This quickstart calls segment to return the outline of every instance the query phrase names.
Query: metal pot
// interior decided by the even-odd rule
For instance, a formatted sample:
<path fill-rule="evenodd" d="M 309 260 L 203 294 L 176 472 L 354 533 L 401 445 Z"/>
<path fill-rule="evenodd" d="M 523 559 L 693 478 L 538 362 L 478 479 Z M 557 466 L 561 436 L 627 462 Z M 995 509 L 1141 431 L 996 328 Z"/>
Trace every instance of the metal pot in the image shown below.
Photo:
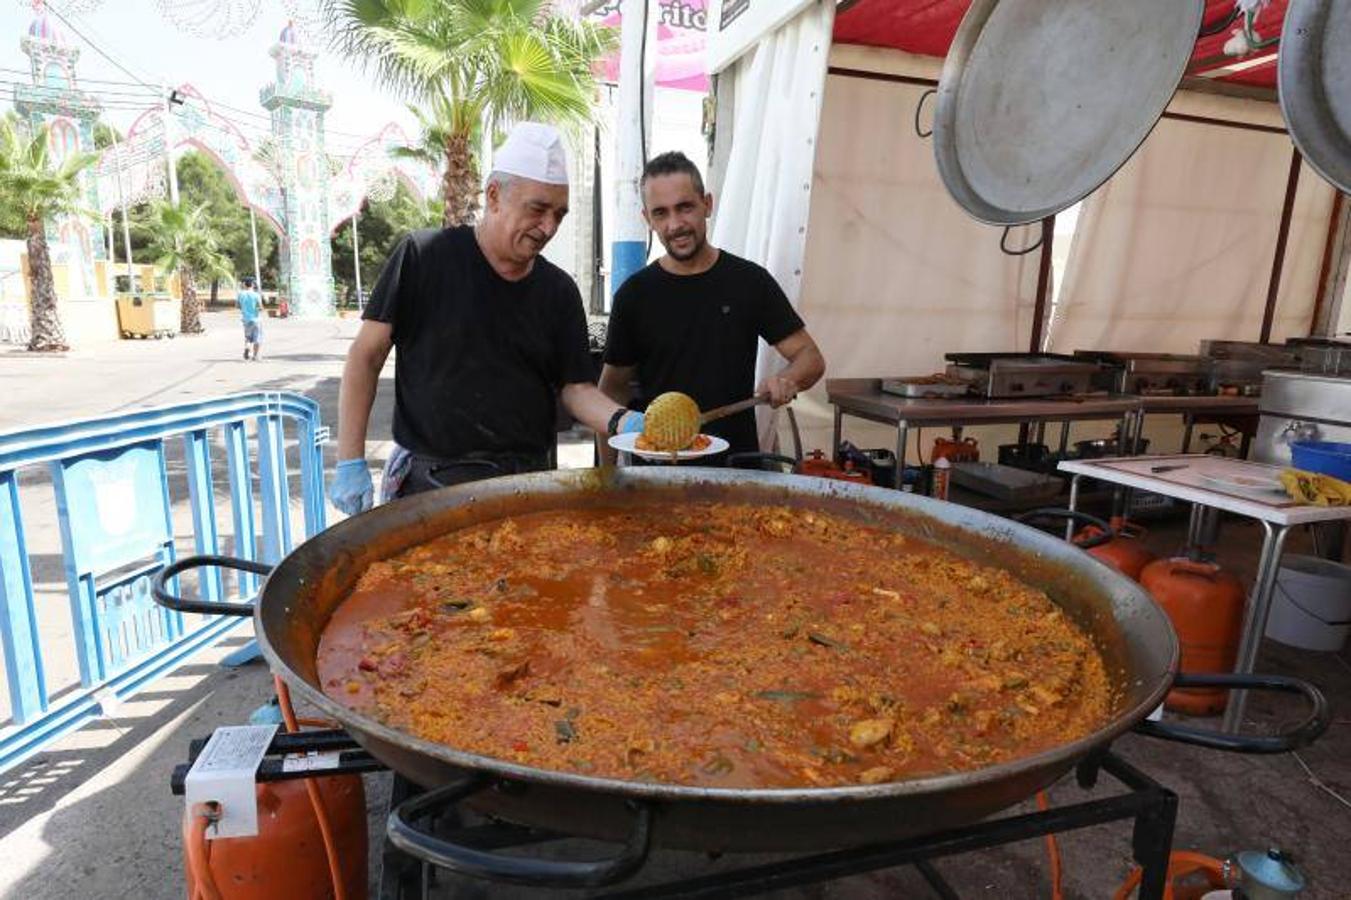
<path fill-rule="evenodd" d="M 1234 889 L 1233 897 L 1243 900 L 1294 900 L 1306 888 L 1306 879 L 1296 866 L 1291 856 L 1275 847 L 1264 852 L 1244 851 L 1225 861 L 1223 870 L 1226 883 Z"/>
<path fill-rule="evenodd" d="M 1309 742 L 1327 726 L 1327 704 L 1314 687 L 1292 679 L 1203 675 L 1204 682 L 1304 694 L 1313 710 L 1303 723 L 1282 736 L 1244 738 L 1144 720 L 1173 685 L 1199 680 L 1177 675 L 1178 641 L 1165 615 L 1140 587 L 1072 545 L 1036 530 L 980 511 L 896 491 L 833 480 L 734 470 L 648 467 L 547 472 L 507 477 L 416 495 L 343 522 L 302 544 L 272 570 L 255 605 L 178 600 L 166 587 L 178 573 L 202 564 L 237 565 L 218 557 L 186 559 L 164 569 L 155 580 L 155 599 L 183 611 L 253 615 L 262 652 L 295 693 L 344 726 L 371 754 L 420 785 L 437 790 L 408 802 L 390 818 L 394 843 L 428 860 L 462 871 L 524 881 L 522 861 L 439 841 L 408 824 L 423 810 L 452 796 L 472 797 L 476 808 L 509 821 L 627 843 L 619 857 L 598 863 L 530 863 L 579 886 L 617 879 L 650 842 L 669 847 L 727 851 L 805 850 L 880 842 L 969 823 L 1023 800 L 1058 779 L 1086 755 L 1129 730 L 1207 746 L 1271 753 Z M 352 710 L 323 694 L 316 671 L 316 647 L 330 617 L 368 564 L 476 522 L 532 511 L 679 503 L 685 501 L 721 501 L 806 507 L 923 537 L 980 563 L 1000 566 L 1047 593 L 1095 639 L 1112 673 L 1120 673 L 1116 714 L 1095 732 L 1077 741 L 988 768 L 877 785 L 751 790 L 642 783 L 545 770 L 481 756 L 411 736 Z M 266 568 L 252 562 L 238 565 L 255 572 Z"/>

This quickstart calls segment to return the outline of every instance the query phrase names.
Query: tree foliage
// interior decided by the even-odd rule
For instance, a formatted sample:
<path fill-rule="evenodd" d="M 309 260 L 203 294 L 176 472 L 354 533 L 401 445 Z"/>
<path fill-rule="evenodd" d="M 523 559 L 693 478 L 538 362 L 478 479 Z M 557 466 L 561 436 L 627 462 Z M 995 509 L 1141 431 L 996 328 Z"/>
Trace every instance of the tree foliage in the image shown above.
<path fill-rule="evenodd" d="M 403 183 L 398 183 L 393 197 L 385 201 L 367 201 L 357 219 L 358 244 L 361 263 L 362 289 L 368 296 L 385 261 L 399 239 L 412 230 L 437 226 L 441 220 L 440 202 L 422 203 Z M 340 303 L 355 305 L 355 273 L 352 246 L 352 230 L 350 220 L 338 229 L 331 242 L 335 287 Z"/>
<path fill-rule="evenodd" d="M 564 125 L 579 125 L 593 120 L 595 95 L 594 64 L 616 45 L 611 30 L 553 13 L 547 0 L 325 0 L 325 9 L 339 49 L 362 62 L 378 82 L 416 100 L 422 111 L 423 146 L 440 150 L 443 173 L 444 223 L 450 225 L 475 221 L 478 212 L 480 181 L 476 137 L 481 127 L 496 128 L 525 119 L 540 119 Z"/>
<path fill-rule="evenodd" d="M 205 203 L 191 206 L 182 201 L 176 206 L 167 201 L 158 201 L 151 205 L 149 218 L 142 228 L 151 236 L 148 250 L 157 266 L 167 272 L 179 274 L 183 296 L 181 331 L 187 335 L 205 331 L 201 321 L 201 302 L 197 292 L 199 278 L 206 281 L 230 277 L 232 273 L 229 258 L 220 251 L 216 235 L 209 226 L 209 205 Z"/>
<path fill-rule="evenodd" d="M 50 255 L 46 235 L 46 223 L 50 218 L 63 215 L 88 215 L 82 206 L 81 174 L 98 159 L 93 153 L 71 152 L 58 163 L 50 158 L 48 129 L 30 131 L 9 118 L 0 121 L 0 218 L 24 222 L 31 278 L 30 309 L 31 338 L 27 349 L 38 351 L 65 350 L 67 346 L 58 308 Z"/>
<path fill-rule="evenodd" d="M 249 210 L 238 195 L 229 179 L 217 163 L 199 151 L 189 151 L 178 160 L 179 197 L 184 204 L 205 207 L 204 225 L 213 235 L 218 248 L 228 259 L 231 276 L 236 280 L 254 272 Z M 265 219 L 257 222 L 259 261 L 269 262 L 277 243 L 276 235 Z M 273 262 L 271 271 L 263 271 L 264 285 L 276 285 L 276 270 Z"/>

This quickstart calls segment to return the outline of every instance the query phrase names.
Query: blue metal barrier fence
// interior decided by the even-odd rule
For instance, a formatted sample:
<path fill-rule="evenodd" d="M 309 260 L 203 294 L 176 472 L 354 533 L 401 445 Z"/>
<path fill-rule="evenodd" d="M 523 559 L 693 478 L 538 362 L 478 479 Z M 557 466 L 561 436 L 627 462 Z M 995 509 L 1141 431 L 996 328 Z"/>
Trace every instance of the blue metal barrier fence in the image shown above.
<path fill-rule="evenodd" d="M 328 439 L 316 402 L 297 394 L 260 391 L 0 434 L 0 635 L 11 721 L 0 729 L 0 773 L 101 713 L 109 698 L 122 699 L 221 637 L 242 620 L 231 617 L 204 617 L 197 628 L 187 631 L 181 614 L 158 608 L 149 595 L 149 577 L 176 557 L 166 445 L 181 437 L 194 553 L 213 554 L 221 552 L 211 451 L 213 441 L 224 448 L 234 555 L 275 564 L 292 547 L 291 490 L 288 472 L 286 426 L 291 423 L 299 463 L 298 492 L 306 537 L 324 529 L 322 444 Z M 50 663 L 40 630 L 19 489 L 21 472 L 45 464 L 54 490 L 73 635 L 69 636 L 78 664 L 79 684 L 50 696 L 46 663 Z M 223 600 L 224 588 L 219 570 L 209 570 L 197 588 L 202 600 Z M 257 576 L 244 576 L 239 588 L 250 595 L 257 591 Z M 255 459 L 260 502 L 254 504 L 252 455 Z M 251 454 L 249 423 L 257 443 Z"/>

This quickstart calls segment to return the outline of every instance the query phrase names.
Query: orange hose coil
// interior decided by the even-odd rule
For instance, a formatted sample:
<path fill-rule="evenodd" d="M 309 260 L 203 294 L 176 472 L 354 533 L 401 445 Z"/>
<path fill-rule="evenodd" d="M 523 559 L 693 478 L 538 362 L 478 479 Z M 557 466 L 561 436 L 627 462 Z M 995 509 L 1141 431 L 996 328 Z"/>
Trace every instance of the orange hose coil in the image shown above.
<path fill-rule="evenodd" d="M 1164 892 L 1164 900 L 1191 900 L 1199 896 L 1196 889 L 1185 893 L 1175 889 L 1175 883 L 1189 875 L 1198 874 L 1206 880 L 1207 886 L 1199 890 L 1203 891 L 1225 888 L 1224 871 L 1224 862 L 1203 854 L 1187 851 L 1176 851 L 1170 854 Z M 1134 894 L 1142 879 L 1142 869 L 1136 866 L 1115 894 L 1113 900 L 1128 900 Z"/>

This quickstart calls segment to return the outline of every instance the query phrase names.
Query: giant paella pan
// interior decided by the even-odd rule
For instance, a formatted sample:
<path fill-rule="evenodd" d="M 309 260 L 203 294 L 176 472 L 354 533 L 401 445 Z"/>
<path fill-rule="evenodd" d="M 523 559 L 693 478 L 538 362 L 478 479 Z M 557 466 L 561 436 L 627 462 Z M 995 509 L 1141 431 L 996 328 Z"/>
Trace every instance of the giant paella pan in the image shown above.
<path fill-rule="evenodd" d="M 551 863 L 577 868 L 578 883 L 595 883 L 599 871 L 615 877 L 650 845 L 718 851 L 804 850 L 879 842 L 973 822 L 1028 798 L 1127 731 L 1224 749 L 1277 753 L 1309 742 L 1327 726 L 1327 704 L 1312 685 L 1273 676 L 1179 675 L 1177 639 L 1165 615 L 1141 588 L 1076 547 L 1041 531 L 982 512 L 909 494 L 837 481 L 730 470 L 644 468 L 539 473 L 495 479 L 414 496 L 345 521 L 302 544 L 270 572 L 255 605 L 181 600 L 169 592 L 177 574 L 201 565 L 226 565 L 268 573 L 268 566 L 217 557 L 188 558 L 164 570 L 156 584 L 157 601 L 187 611 L 252 615 L 264 656 L 297 695 L 343 725 L 372 755 L 430 792 L 390 816 L 394 842 L 426 859 L 480 873 L 511 869 L 516 862 L 438 839 L 414 826 L 418 806 L 463 797 L 485 813 L 513 822 L 626 843 L 622 856 L 598 863 Z M 370 572 L 406 564 L 454 534 L 476 535 L 480 555 L 458 557 L 482 576 L 491 574 L 495 536 L 506 522 L 656 516 L 675 530 L 716 508 L 732 509 L 745 521 L 793 520 L 855 529 L 866 545 L 852 557 L 854 582 L 838 589 L 863 617 L 899 599 L 900 591 L 859 587 L 869 551 L 879 571 L 899 552 L 939 554 L 975 587 L 1034 593 L 1048 608 L 1038 611 L 1083 637 L 1106 684 L 1098 716 L 1018 751 L 1009 746 L 927 762 L 911 772 L 859 761 L 896 740 L 899 701 L 871 699 L 878 712 L 843 732 L 840 778 L 820 777 L 826 762 L 796 779 L 777 769 L 761 784 L 734 770 L 741 757 L 685 778 L 678 767 L 630 773 L 610 767 L 554 764 L 559 748 L 538 755 L 510 738 L 500 749 L 482 742 L 503 729 L 470 727 L 484 702 L 482 686 L 460 677 L 439 679 L 432 687 L 455 727 L 438 731 L 419 719 L 353 701 L 365 689 L 349 686 L 324 648 L 348 601 L 370 587 Z M 1304 695 L 1310 708 L 1305 720 L 1281 736 L 1242 737 L 1146 719 L 1172 687 L 1187 684 L 1269 689 Z M 849 666 L 848 637 L 789 629 L 784 644 L 821 654 L 797 664 L 806 673 L 818 658 Z M 424 620 L 412 639 L 454 650 L 458 627 L 478 605 L 451 597 L 437 599 L 449 625 L 427 638 Z M 940 670 L 942 626 L 918 625 L 934 637 L 934 662 L 907 670 L 905 679 L 923 688 L 925 666 Z M 755 579 L 757 562 L 773 556 L 749 548 L 731 577 Z M 529 682 L 529 667 L 519 665 L 498 671 L 497 689 Z M 766 706 L 788 708 L 811 696 L 760 690 Z M 607 658 L 586 660 L 604 672 L 629 651 L 621 641 Z M 556 597 L 511 595 L 516 613 Z M 797 566 L 805 576 L 841 577 L 824 564 Z M 888 675 L 855 651 L 874 683 Z M 1046 692 L 1010 715 L 1034 715 Z M 554 710 L 564 709 L 568 697 L 539 697 Z M 413 707 L 427 684 L 403 695 Z M 526 554 L 529 545 L 517 544 L 503 560 Z M 559 744 L 576 737 L 560 724 Z"/>

